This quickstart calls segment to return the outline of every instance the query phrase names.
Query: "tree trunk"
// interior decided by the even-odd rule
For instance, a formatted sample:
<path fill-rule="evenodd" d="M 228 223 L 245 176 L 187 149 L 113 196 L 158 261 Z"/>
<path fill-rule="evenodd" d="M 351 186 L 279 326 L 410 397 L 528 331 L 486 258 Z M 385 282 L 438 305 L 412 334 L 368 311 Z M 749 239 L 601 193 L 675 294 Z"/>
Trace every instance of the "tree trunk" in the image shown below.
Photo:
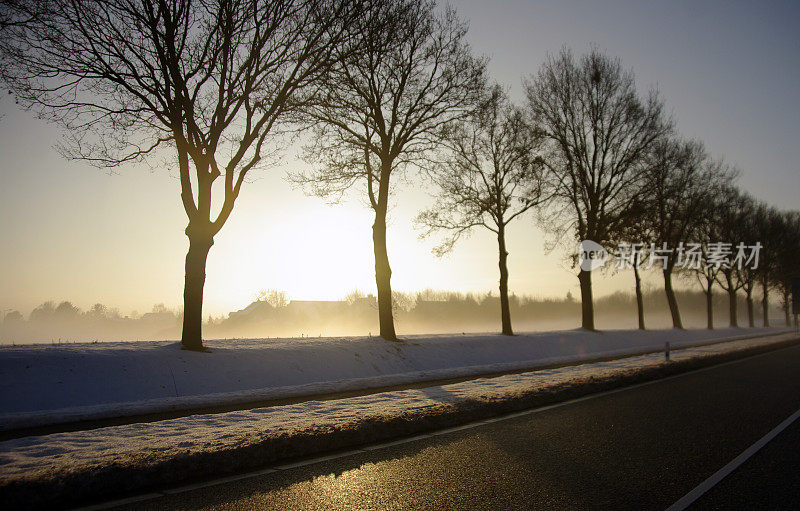
<path fill-rule="evenodd" d="M 755 326 L 754 317 L 754 305 L 752 295 L 752 288 L 746 291 L 746 300 L 748 315 L 748 324 L 751 329 Z"/>
<path fill-rule="evenodd" d="M 638 264 L 634 263 L 633 267 L 635 279 L 635 290 L 637 305 L 638 329 L 645 330 L 645 325 L 643 303 L 643 296 L 641 286 L 641 280 L 639 272 Z"/>
<path fill-rule="evenodd" d="M 768 285 L 766 282 L 762 282 L 762 291 L 763 289 L 762 304 L 763 326 L 768 327 L 770 326 L 769 317 L 769 312 L 768 289 Z"/>
<path fill-rule="evenodd" d="M 731 275 L 726 273 L 727 290 L 729 298 L 729 323 L 731 327 L 738 327 L 738 322 L 737 301 L 736 290 L 733 284 Z"/>
<path fill-rule="evenodd" d="M 378 208 L 373 226 L 373 236 L 375 263 L 375 272 L 378 300 L 380 335 L 386 340 L 397 341 L 393 318 L 392 304 L 391 273 L 386 242 L 386 202 Z"/>
<path fill-rule="evenodd" d="M 672 275 L 671 268 L 664 269 L 663 273 L 665 286 L 665 291 L 673 323 L 673 328 L 683 329 L 682 323 L 679 310 L 678 305 L 672 285 L 671 276 Z"/>
<path fill-rule="evenodd" d="M 591 278 L 591 272 L 587 271 L 581 270 L 578 276 L 579 278 L 581 293 L 582 317 L 582 328 L 589 330 L 595 330 L 594 321 L 594 315 Z"/>
<path fill-rule="evenodd" d="M 508 278 L 509 274 L 507 266 L 507 261 L 508 253 L 506 249 L 505 236 L 505 226 L 499 226 L 497 235 L 499 252 L 499 267 L 500 275 L 499 286 L 501 313 L 502 335 L 514 335 L 512 330 L 508 292 Z"/>
<path fill-rule="evenodd" d="M 185 277 L 183 323 L 181 344 L 183 349 L 200 351 L 204 349 L 202 341 L 202 315 L 203 295 L 207 257 L 210 249 L 213 244 L 213 238 L 208 235 L 195 233 L 188 226 L 186 232 L 190 242 L 185 261 Z"/>
<path fill-rule="evenodd" d="M 788 292 L 784 292 L 784 305 L 785 321 L 785 325 L 787 326 L 791 326 L 790 311 L 789 293 Z"/>
<path fill-rule="evenodd" d="M 706 296 L 707 314 L 707 329 L 711 330 L 714 328 L 713 313 L 713 289 L 714 279 L 706 274 L 707 287 L 704 291 Z"/>

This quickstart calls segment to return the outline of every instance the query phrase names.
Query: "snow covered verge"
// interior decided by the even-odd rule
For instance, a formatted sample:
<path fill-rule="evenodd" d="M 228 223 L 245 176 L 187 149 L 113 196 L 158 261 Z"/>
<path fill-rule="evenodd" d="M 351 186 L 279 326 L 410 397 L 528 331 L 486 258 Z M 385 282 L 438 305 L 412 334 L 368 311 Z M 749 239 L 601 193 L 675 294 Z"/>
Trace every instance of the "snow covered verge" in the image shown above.
<path fill-rule="evenodd" d="M 668 364 L 661 353 L 473 380 L 442 386 L 380 393 L 338 400 L 304 402 L 290 405 L 216 414 L 192 416 L 164 421 L 117 426 L 87 431 L 28 437 L 0 442 L 0 500 L 11 507 L 45 507 L 75 503 L 178 483 L 187 480 L 246 470 L 284 460 L 440 428 L 567 399 L 602 390 L 664 376 L 797 343 L 795 334 L 782 335 L 734 341 L 674 351 Z"/>
<path fill-rule="evenodd" d="M 389 342 L 377 337 L 234 340 L 208 341 L 212 353 L 183 352 L 177 342 L 133 342 L 11 346 L 0 347 L 0 431 L 87 420 L 201 408 L 321 394 L 528 369 L 578 361 L 643 353 L 662 349 L 666 340 L 676 347 L 783 332 L 785 328 L 757 329 L 618 331 L 592 332 L 581 330 L 524 334 L 513 337 L 497 335 L 456 335 L 410 336 L 400 343 Z"/>

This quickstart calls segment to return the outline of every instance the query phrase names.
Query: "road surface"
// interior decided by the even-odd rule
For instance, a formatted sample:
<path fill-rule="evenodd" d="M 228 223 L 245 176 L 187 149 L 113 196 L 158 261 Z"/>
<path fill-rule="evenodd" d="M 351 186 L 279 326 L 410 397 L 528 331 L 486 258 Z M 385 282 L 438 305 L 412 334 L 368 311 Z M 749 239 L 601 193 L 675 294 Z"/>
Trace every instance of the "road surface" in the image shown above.
<path fill-rule="evenodd" d="M 442 510 L 449 509 L 666 509 L 753 445 L 800 409 L 800 347 L 796 346 L 682 375 L 600 395 L 457 430 L 344 454 L 328 460 L 280 467 L 262 474 L 207 486 L 203 484 L 119 507 L 123 509 L 282 509 L 293 510 L 376 509 Z M 690 509 L 800 509 L 800 420 L 791 424 L 693 503 Z"/>

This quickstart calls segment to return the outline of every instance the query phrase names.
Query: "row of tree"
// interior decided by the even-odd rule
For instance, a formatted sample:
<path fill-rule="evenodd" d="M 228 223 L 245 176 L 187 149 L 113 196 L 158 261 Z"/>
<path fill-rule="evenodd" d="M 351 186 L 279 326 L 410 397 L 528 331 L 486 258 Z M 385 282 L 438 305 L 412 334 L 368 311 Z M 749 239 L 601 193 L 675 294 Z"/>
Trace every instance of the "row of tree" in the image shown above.
<path fill-rule="evenodd" d="M 769 326 L 770 290 L 781 298 L 786 324 L 790 324 L 790 301 L 793 277 L 800 276 L 800 267 L 796 255 L 800 249 L 800 214 L 796 211 L 780 211 L 740 191 L 733 183 L 733 173 L 724 170 L 719 163 L 708 160 L 700 145 L 695 142 L 672 145 L 672 156 L 662 156 L 706 163 L 702 165 L 680 165 L 667 175 L 659 164 L 649 175 L 656 177 L 655 183 L 648 182 L 649 206 L 641 211 L 638 222 L 628 231 L 646 243 L 631 256 L 637 299 L 641 302 L 641 268 L 649 253 L 658 247 L 685 247 L 701 241 L 697 248 L 700 264 L 677 266 L 684 254 L 674 251 L 665 255 L 661 266 L 666 294 L 674 328 L 682 328 L 683 324 L 672 284 L 672 276 L 677 273 L 698 283 L 706 298 L 707 328 L 714 328 L 713 303 L 714 288 L 721 288 L 728 296 L 730 327 L 738 326 L 737 293 L 744 292 L 749 327 L 755 326 L 754 293 L 759 287 L 764 326 Z M 644 314 L 641 305 L 637 308 L 639 328 L 645 329 Z M 714 258 L 714 251 L 725 258 Z"/>
<path fill-rule="evenodd" d="M 372 230 L 381 337 L 397 340 L 392 312 L 391 270 L 386 241 L 386 219 L 395 176 L 412 166 L 423 170 L 418 179 L 431 178 L 441 189 L 439 204 L 418 216 L 423 226 L 451 233 L 439 251 L 444 252 L 473 227 L 486 227 L 498 236 L 502 333 L 513 334 L 509 306 L 506 226 L 532 209 L 568 238 L 612 244 L 634 234 L 658 242 L 678 242 L 723 224 L 703 227 L 711 203 L 733 206 L 724 194 L 734 192 L 731 172 L 709 158 L 699 142 L 680 141 L 656 91 L 640 97 L 631 71 L 596 49 L 577 59 L 566 49 L 548 58 L 537 74 L 525 82 L 526 106 L 514 106 L 501 86 L 489 84 L 485 59 L 474 55 L 466 40 L 467 26 L 450 7 L 438 10 L 433 0 L 10 0 L 3 3 L 0 18 L 0 76 L 22 106 L 65 128 L 64 155 L 107 167 L 167 154 L 179 172 L 182 203 L 188 218 L 182 341 L 184 348 L 202 350 L 202 307 L 206 260 L 215 237 L 229 218 L 248 174 L 272 150 L 275 139 L 288 131 L 308 130 L 311 135 L 306 156 L 316 170 L 292 177 L 318 195 L 335 196 L 359 184 L 376 216 Z M 749 276 L 724 270 L 710 281 L 751 294 L 753 278 L 777 287 L 794 269 L 778 263 L 784 256 L 773 247 L 773 269 Z M 583 327 L 594 329 L 591 273 L 580 271 Z M 674 264 L 670 259 L 664 267 L 665 284 L 676 327 L 681 325 L 671 281 Z M 797 226 L 797 215 L 780 215 L 776 238 Z M 713 213 L 739 218 L 741 207 Z"/>
<path fill-rule="evenodd" d="M 738 173 L 710 156 L 701 141 L 681 139 L 654 89 L 643 99 L 637 92 L 632 71 L 625 71 L 620 62 L 595 49 L 578 59 L 567 49 L 547 59 L 537 75 L 524 82 L 528 100 L 525 109 L 513 105 L 500 87 L 496 85 L 467 120 L 451 125 L 444 135 L 444 160 L 435 166 L 434 177 L 441 191 L 440 203 L 417 218 L 432 231 L 445 230 L 452 233 L 438 249 L 444 253 L 465 233 L 477 225 L 495 232 L 498 241 L 503 334 L 512 334 L 508 302 L 508 278 L 506 240 L 506 224 L 531 209 L 537 209 L 544 225 L 570 241 L 590 240 L 609 247 L 623 242 L 633 246 L 631 266 L 634 276 L 639 328 L 645 328 L 640 269 L 648 251 L 659 251 L 665 291 L 674 327 L 683 328 L 672 279 L 677 270 L 697 275 L 707 299 L 708 328 L 713 328 L 712 296 L 716 284 L 729 294 L 731 326 L 737 326 L 737 290 L 745 292 L 750 326 L 754 326 L 753 292 L 760 283 L 764 321 L 768 325 L 769 289 L 775 289 L 782 297 L 787 319 L 791 278 L 800 275 L 800 212 L 781 212 L 741 191 L 734 185 Z M 591 269 L 579 271 L 583 328 L 594 329 Z M 730 257 L 716 265 L 708 263 L 709 247 L 716 243 L 729 243 Z M 698 243 L 699 263 L 686 268 L 678 266 L 684 256 L 678 249 Z M 734 264 L 737 243 L 759 248 L 757 257 Z"/>

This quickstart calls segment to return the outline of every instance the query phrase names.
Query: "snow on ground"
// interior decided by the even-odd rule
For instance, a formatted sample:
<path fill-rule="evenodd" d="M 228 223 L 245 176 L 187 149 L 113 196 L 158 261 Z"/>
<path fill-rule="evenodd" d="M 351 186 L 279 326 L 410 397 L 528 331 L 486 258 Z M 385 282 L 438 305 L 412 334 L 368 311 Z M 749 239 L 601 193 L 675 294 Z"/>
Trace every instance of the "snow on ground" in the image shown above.
<path fill-rule="evenodd" d="M 662 348 L 668 339 L 673 347 L 715 340 L 736 338 L 783 331 L 783 329 L 754 329 L 619 331 L 591 332 L 579 330 L 525 334 L 512 337 L 491 334 L 471 335 L 408 336 L 403 343 L 389 342 L 377 337 L 234 340 L 207 341 L 212 353 L 183 352 L 175 342 L 133 342 L 11 346 L 0 347 L 0 430 L 46 424 L 278 398 L 319 394 L 437 379 L 478 375 L 494 372 L 532 368 L 559 363 L 635 353 Z"/>
<path fill-rule="evenodd" d="M 567 386 L 572 382 L 615 377 L 664 364 L 664 354 L 658 353 L 608 361 L 479 379 L 441 386 L 388 392 L 329 401 L 310 401 L 289 405 L 216 414 L 198 415 L 158 422 L 133 424 L 83 431 L 28 437 L 0 442 L 0 467 L 6 484 L 16 480 L 46 479 L 65 474 L 96 471 L 104 467 L 153 467 L 171 458 L 191 456 L 200 453 L 231 453 L 278 438 L 288 438 L 301 433 L 349 429 L 365 421 L 385 422 L 398 417 L 424 417 L 454 409 L 459 403 L 472 402 L 494 403 L 530 393 Z M 734 341 L 674 351 L 672 361 L 682 361 L 755 347 L 792 338 L 791 334 Z"/>

